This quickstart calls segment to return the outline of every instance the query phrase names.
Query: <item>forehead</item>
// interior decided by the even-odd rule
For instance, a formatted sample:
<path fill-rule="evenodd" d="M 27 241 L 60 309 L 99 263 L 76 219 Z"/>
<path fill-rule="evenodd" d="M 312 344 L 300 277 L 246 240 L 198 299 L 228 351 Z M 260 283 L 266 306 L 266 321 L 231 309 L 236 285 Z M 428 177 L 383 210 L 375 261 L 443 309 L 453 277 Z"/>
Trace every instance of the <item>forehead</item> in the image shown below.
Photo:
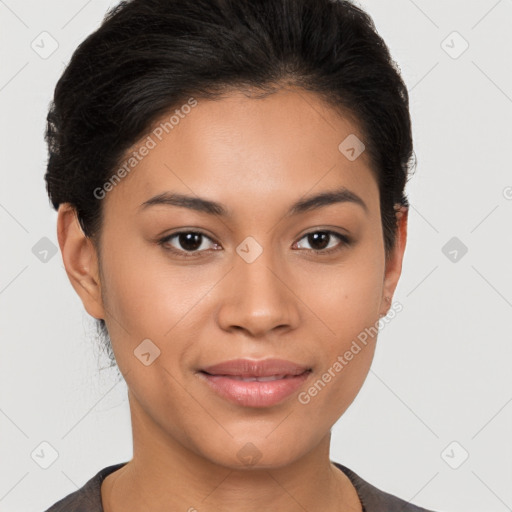
<path fill-rule="evenodd" d="M 217 100 L 195 99 L 195 106 L 179 107 L 165 115 L 153 125 L 152 130 L 130 149 L 119 167 L 124 167 L 123 177 L 105 196 L 110 209 L 122 208 L 125 214 L 135 213 L 140 205 L 152 196 L 168 191 L 213 198 L 219 202 L 233 206 L 250 204 L 253 209 L 268 207 L 277 201 L 290 202 L 307 193 L 345 186 L 357 194 L 364 196 L 367 203 L 378 201 L 378 189 L 364 147 L 364 137 L 357 124 L 347 117 L 340 115 L 315 94 L 301 90 L 285 89 L 263 98 L 248 97 L 240 91 L 232 92 Z"/>

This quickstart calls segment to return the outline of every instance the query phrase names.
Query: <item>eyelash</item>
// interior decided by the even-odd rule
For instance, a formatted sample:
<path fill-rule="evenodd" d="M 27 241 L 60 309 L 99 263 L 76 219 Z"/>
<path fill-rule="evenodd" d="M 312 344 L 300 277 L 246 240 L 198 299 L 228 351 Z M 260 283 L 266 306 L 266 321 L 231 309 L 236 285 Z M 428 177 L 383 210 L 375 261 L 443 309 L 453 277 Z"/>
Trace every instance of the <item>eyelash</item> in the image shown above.
<path fill-rule="evenodd" d="M 172 239 L 182 234 L 195 234 L 200 235 L 214 242 L 209 236 L 202 232 L 190 230 L 191 231 L 182 231 L 174 233 L 163 238 L 158 241 L 158 244 L 162 246 L 165 250 L 184 258 L 204 257 L 201 253 L 206 251 L 185 251 L 179 250 L 171 246 L 164 245 Z M 331 236 L 338 238 L 342 243 L 332 248 L 320 250 L 310 249 L 301 249 L 323 256 L 338 252 L 346 246 L 351 245 L 352 241 L 348 236 L 339 233 L 331 230 L 323 230 L 319 229 L 319 230 L 312 231 L 305 234 L 298 240 L 300 240 L 312 234 L 319 233 L 325 233 Z"/>

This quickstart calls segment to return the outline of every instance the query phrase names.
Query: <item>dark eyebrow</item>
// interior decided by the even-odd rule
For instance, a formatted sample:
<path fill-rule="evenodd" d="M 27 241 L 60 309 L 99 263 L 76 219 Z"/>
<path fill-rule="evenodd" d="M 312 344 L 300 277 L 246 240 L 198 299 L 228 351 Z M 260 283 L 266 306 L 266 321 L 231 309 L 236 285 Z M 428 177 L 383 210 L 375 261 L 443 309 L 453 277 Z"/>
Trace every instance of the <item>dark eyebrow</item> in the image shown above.
<path fill-rule="evenodd" d="M 230 217 L 231 215 L 222 204 L 207 199 L 169 192 L 164 192 L 147 200 L 140 205 L 139 209 L 145 209 L 153 205 L 166 205 L 186 208 L 216 216 L 223 217 Z M 344 187 L 335 190 L 327 191 L 299 200 L 291 206 L 286 216 L 291 216 L 299 214 L 329 205 L 346 202 L 356 204 L 362 207 L 367 214 L 368 208 L 365 202 L 356 194 Z"/>
<path fill-rule="evenodd" d="M 311 196 L 305 198 L 295 203 L 290 209 L 286 215 L 289 216 L 300 214 L 318 208 L 338 203 L 352 203 L 360 206 L 364 209 L 365 213 L 368 213 L 368 207 L 361 197 L 356 194 L 345 187 L 341 187 L 331 191 L 327 191 Z"/>

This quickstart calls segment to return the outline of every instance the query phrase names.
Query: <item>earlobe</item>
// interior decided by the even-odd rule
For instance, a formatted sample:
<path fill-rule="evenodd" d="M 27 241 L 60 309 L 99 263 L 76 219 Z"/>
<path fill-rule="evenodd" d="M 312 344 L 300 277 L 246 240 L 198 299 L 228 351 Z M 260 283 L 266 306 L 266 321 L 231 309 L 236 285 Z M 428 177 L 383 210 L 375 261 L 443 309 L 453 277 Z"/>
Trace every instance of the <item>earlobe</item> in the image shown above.
<path fill-rule="evenodd" d="M 77 217 L 76 211 L 69 202 L 59 205 L 57 223 L 57 235 L 65 270 L 73 287 L 81 299 L 87 312 L 95 318 L 100 319 L 104 318 L 104 312 L 101 293 L 101 283 L 99 277 L 97 253 L 92 241 L 84 234 Z"/>
<path fill-rule="evenodd" d="M 407 238 L 408 207 L 402 206 L 396 212 L 397 227 L 395 245 L 389 257 L 386 262 L 386 267 L 384 279 L 381 305 L 381 316 L 385 316 L 391 307 L 392 298 L 401 275 L 403 258 L 405 250 Z"/>

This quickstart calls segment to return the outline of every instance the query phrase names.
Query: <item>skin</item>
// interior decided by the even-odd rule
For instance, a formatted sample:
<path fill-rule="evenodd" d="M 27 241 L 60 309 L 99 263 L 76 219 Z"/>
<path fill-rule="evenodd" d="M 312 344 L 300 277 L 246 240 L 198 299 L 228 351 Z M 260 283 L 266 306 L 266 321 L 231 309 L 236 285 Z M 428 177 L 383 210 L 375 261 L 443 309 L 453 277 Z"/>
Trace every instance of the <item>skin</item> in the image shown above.
<path fill-rule="evenodd" d="M 353 340 L 387 312 L 401 272 L 407 229 L 407 208 L 397 213 L 398 239 L 390 258 L 385 258 L 378 187 L 365 152 L 351 162 L 337 148 L 350 133 L 365 141 L 357 125 L 337 114 L 311 92 L 284 88 L 262 100 L 234 92 L 219 101 L 202 100 L 103 200 L 104 220 L 101 235 L 101 258 L 90 240 L 83 235 L 70 204 L 62 204 L 58 213 L 58 237 L 68 277 L 90 315 L 106 320 L 117 362 L 127 384 L 133 431 L 133 460 L 104 480 L 101 491 L 105 512 L 190 510 L 255 512 L 267 509 L 284 511 L 363 511 L 355 489 L 346 476 L 328 458 L 332 427 L 355 399 L 370 369 L 377 338 L 369 338 L 366 346 L 307 404 L 300 404 L 296 393 L 273 407 L 250 408 L 231 403 L 213 392 L 196 374 L 198 368 L 240 357 L 256 359 L 283 358 L 312 367 L 312 375 L 299 391 L 307 390 L 350 347 Z M 233 215 L 225 219 L 179 207 L 158 205 L 139 211 L 140 204 L 164 190 L 199 196 L 222 203 Z M 352 202 L 337 203 L 291 217 L 284 216 L 291 204 L 305 196 L 339 188 L 342 184 L 364 200 L 367 210 Z M 194 256 L 186 259 L 170 252 L 157 241 L 179 231 L 189 232 L 193 228 L 206 234 Z M 328 229 L 353 237 L 348 245 L 333 235 L 326 243 L 341 250 L 325 256 L 311 252 L 324 247 L 304 235 Z M 145 367 L 133 352 L 147 337 L 160 348 L 160 356 Z M 250 264 L 236 253 L 237 246 L 250 235 L 264 251 Z M 247 443 L 252 443 L 262 457 L 251 467 L 236 455 Z M 187 248 L 175 237 L 166 244 L 185 254 Z"/>

